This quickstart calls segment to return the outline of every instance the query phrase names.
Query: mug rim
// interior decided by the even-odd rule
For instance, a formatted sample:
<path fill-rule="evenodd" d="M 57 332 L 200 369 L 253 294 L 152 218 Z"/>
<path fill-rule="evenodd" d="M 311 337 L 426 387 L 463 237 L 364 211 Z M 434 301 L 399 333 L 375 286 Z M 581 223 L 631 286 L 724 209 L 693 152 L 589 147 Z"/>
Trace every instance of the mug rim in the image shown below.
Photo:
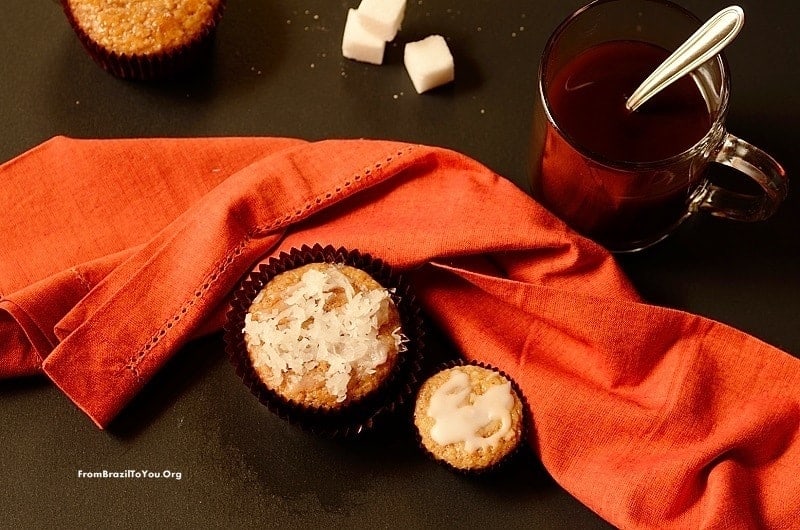
<path fill-rule="evenodd" d="M 668 166 L 682 160 L 692 158 L 717 136 L 727 114 L 730 94 L 730 77 L 728 63 L 723 51 L 708 60 L 717 62 L 721 77 L 721 95 L 719 109 L 704 136 L 691 146 L 676 154 L 665 158 L 642 162 L 615 160 L 586 148 L 571 135 L 563 129 L 552 114 L 549 99 L 545 90 L 545 82 L 547 70 L 547 60 L 558 39 L 574 20 L 600 5 L 630 0 L 594 0 L 576 10 L 564 19 L 549 36 L 542 53 L 538 73 L 538 91 L 547 120 L 564 139 L 580 154 L 588 159 L 614 169 L 630 171 L 637 171 Z M 696 22 L 698 29 L 703 21 L 687 9 L 669 0 L 636 0 L 643 3 L 659 4 L 679 12 Z"/>

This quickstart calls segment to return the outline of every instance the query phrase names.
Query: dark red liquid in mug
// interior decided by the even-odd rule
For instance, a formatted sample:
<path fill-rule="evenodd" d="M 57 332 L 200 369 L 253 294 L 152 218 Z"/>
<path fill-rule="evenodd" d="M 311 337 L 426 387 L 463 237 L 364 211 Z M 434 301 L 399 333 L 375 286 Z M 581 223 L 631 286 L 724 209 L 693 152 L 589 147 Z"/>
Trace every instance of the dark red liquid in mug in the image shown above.
<path fill-rule="evenodd" d="M 621 248 L 665 234 L 685 215 L 689 194 L 702 178 L 697 163 L 674 164 L 661 170 L 634 171 L 630 169 L 619 169 L 620 165 L 653 162 L 670 158 L 689 149 L 705 136 L 713 123 L 706 101 L 696 82 L 689 75 L 679 80 L 647 102 L 634 113 L 625 108 L 625 101 L 638 86 L 670 53 L 649 43 L 630 41 L 615 41 L 598 45 L 577 56 L 556 74 L 547 93 L 552 117 L 561 133 L 548 127 L 539 176 L 534 183 L 534 193 L 548 206 L 576 229 L 613 249 Z"/>

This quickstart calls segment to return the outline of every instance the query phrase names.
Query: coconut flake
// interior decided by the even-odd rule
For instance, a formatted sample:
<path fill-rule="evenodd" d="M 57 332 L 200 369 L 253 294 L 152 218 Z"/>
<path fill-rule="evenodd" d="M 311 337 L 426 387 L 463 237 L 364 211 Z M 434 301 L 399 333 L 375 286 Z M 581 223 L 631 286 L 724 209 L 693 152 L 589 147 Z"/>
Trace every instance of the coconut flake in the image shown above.
<path fill-rule="evenodd" d="M 379 328 L 389 320 L 390 291 L 381 287 L 358 292 L 347 277 L 334 265 L 322 271 L 313 268 L 306 271 L 298 283 L 286 290 L 285 308 L 249 313 L 245 316 L 244 330 L 246 343 L 255 353 L 254 366 L 268 366 L 273 376 L 272 385 L 280 386 L 286 374 L 294 374 L 301 377 L 325 362 L 329 366 L 324 375 L 326 390 L 340 402 L 346 400 L 348 383 L 355 374 L 374 374 L 376 368 L 387 361 L 389 350 L 387 344 L 379 339 Z M 345 299 L 344 304 L 326 311 L 325 306 L 331 297 L 337 294 Z M 399 328 L 390 332 L 395 348 L 399 350 L 402 340 Z"/>

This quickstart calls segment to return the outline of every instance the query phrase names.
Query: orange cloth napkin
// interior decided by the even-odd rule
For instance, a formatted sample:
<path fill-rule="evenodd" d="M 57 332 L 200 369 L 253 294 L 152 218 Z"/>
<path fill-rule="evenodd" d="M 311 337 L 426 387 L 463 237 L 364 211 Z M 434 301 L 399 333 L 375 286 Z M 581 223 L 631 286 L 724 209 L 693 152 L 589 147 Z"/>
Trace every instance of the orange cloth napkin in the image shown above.
<path fill-rule="evenodd" d="M 533 447 L 557 482 L 613 525 L 629 528 L 781 527 L 796 524 L 800 494 L 800 360 L 743 333 L 706 318 L 642 303 L 607 252 L 573 232 L 509 182 L 464 155 L 437 148 L 386 141 L 345 140 L 310 143 L 288 139 L 219 139 L 77 140 L 57 137 L 0 167 L 0 191 L 0 375 L 10 377 L 43 372 L 101 427 L 107 425 L 165 362 L 189 339 L 220 327 L 228 295 L 255 263 L 288 248 L 317 243 L 358 249 L 381 257 L 409 276 L 426 310 L 468 358 L 491 363 L 515 378 L 528 400 L 535 426 Z"/>

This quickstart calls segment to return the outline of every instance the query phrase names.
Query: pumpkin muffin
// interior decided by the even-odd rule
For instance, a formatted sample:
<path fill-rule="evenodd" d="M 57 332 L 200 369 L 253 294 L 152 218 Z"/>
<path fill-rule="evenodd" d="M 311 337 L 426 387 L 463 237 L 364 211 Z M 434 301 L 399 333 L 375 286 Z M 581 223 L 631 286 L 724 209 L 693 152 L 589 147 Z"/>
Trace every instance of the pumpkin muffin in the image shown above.
<path fill-rule="evenodd" d="M 489 470 L 503 462 L 519 448 L 524 438 L 524 405 L 512 382 L 503 374 L 496 370 L 476 365 L 460 365 L 439 371 L 423 383 L 419 391 L 414 412 L 414 421 L 422 447 L 430 456 L 458 471 L 477 472 Z"/>
<path fill-rule="evenodd" d="M 344 264 L 312 263 L 280 274 L 267 283 L 254 300 L 245 318 L 244 333 L 248 354 L 255 370 L 267 386 L 286 399 L 304 406 L 333 409 L 358 400 L 378 388 L 395 366 L 401 343 L 399 313 L 387 290 L 362 270 Z"/>
<path fill-rule="evenodd" d="M 304 246 L 263 262 L 243 280 L 233 295 L 224 334 L 227 352 L 238 374 L 249 389 L 269 410 L 286 420 L 315 433 L 330 437 L 354 438 L 373 430 L 410 401 L 417 387 L 423 349 L 423 324 L 420 310 L 409 284 L 383 261 L 355 250 L 318 245 Z"/>
<path fill-rule="evenodd" d="M 147 80 L 170 76 L 184 70 L 195 63 L 210 40 L 224 9 L 225 0 L 61 0 L 65 12 L 73 28 L 88 52 L 104 69 L 122 78 Z"/>

